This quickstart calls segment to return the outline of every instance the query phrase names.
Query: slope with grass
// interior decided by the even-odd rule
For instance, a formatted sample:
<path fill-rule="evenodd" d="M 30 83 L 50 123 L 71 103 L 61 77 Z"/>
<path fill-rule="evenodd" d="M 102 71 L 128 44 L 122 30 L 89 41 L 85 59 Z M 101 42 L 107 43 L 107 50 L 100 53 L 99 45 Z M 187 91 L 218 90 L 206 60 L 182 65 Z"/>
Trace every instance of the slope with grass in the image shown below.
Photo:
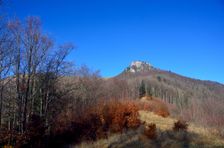
<path fill-rule="evenodd" d="M 212 134 L 211 129 L 206 129 L 195 125 L 190 123 L 187 130 L 174 131 L 173 129 L 174 123 L 178 120 L 170 117 L 164 118 L 153 113 L 148 111 L 139 111 L 141 121 L 145 122 L 145 124 L 154 123 L 156 126 L 156 138 L 152 139 L 146 138 L 148 137 L 143 134 L 144 126 L 143 124 L 139 129 L 135 130 L 130 130 L 125 133 L 121 134 L 115 134 L 108 137 L 108 139 L 101 139 L 95 142 L 84 142 L 79 145 L 72 147 L 79 147 L 84 148 L 88 147 L 95 148 L 99 147 L 104 148 L 111 147 L 109 148 L 116 147 L 124 148 L 137 147 L 143 147 L 141 148 L 148 147 L 168 147 L 172 148 L 177 147 L 224 147 L 224 140 Z"/>
<path fill-rule="evenodd" d="M 100 147 L 105 148 L 111 147 L 110 148 L 120 147 L 121 148 L 140 147 L 144 148 L 145 147 L 164 147 L 168 148 L 183 147 L 224 147 L 224 139 L 218 136 L 215 130 L 211 128 L 210 129 L 199 126 L 192 123 L 184 123 L 183 120 L 174 118 L 169 116 L 169 113 L 166 104 L 158 98 L 152 97 L 143 97 L 136 103 L 140 106 L 139 109 L 139 118 L 142 124 L 138 129 L 133 130 L 129 130 L 122 133 L 118 133 L 110 134 L 107 139 L 99 139 L 94 142 L 89 142 L 85 141 L 78 145 L 72 146 L 73 147 L 79 147 L 84 148 L 88 147 L 92 148 L 96 148 Z M 161 112 L 166 113 L 166 117 L 164 114 L 160 114 Z"/>

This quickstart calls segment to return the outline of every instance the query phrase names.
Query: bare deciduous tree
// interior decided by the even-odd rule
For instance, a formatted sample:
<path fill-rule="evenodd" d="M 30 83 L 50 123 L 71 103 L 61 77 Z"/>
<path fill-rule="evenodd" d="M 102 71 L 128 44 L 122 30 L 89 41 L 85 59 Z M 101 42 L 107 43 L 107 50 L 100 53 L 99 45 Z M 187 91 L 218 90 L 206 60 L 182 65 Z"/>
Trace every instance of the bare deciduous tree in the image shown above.
<path fill-rule="evenodd" d="M 54 91 L 54 86 L 56 82 L 59 75 L 63 75 L 63 67 L 65 59 L 68 54 L 74 47 L 70 44 L 60 46 L 58 50 L 54 50 L 53 42 L 49 37 L 43 34 L 41 28 L 41 24 L 39 18 L 31 17 L 27 19 L 26 24 L 22 24 L 18 21 L 16 21 L 9 23 L 9 28 L 11 32 L 14 42 L 14 61 L 15 61 L 13 74 L 15 75 L 17 100 L 18 112 L 18 118 L 19 128 L 21 132 L 25 131 L 28 120 L 28 118 L 34 114 L 38 113 L 42 116 L 47 120 L 47 116 L 49 107 L 49 103 L 51 103 L 53 99 L 52 95 Z"/>

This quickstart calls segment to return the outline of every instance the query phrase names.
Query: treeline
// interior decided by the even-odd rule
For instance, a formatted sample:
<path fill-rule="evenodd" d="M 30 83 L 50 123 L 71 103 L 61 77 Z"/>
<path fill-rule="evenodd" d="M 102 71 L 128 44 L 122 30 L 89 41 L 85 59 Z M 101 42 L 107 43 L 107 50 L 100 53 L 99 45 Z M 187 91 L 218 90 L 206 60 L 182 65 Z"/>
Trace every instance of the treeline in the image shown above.
<path fill-rule="evenodd" d="M 52 105 L 61 97 L 61 93 L 57 89 L 57 85 L 59 78 L 67 74 L 65 68 L 69 63 L 65 62 L 65 59 L 69 52 L 73 49 L 73 45 L 69 44 L 62 45 L 56 48 L 52 40 L 41 30 L 41 23 L 39 19 L 34 17 L 28 17 L 25 23 L 18 20 L 15 20 L 1 24 L 0 31 L 0 128 L 7 128 L 8 130 L 15 129 L 22 133 L 27 130 L 27 123 L 29 122 L 29 118 L 34 114 L 44 118 L 44 121 L 47 125 L 52 115 L 55 111 Z"/>
<path fill-rule="evenodd" d="M 0 29 L 0 147 L 7 144 L 19 147 L 31 146 L 35 143 L 32 142 L 49 143 L 46 141 L 52 134 L 52 127 L 59 126 L 60 125 L 55 125 L 57 117 L 62 113 L 68 111 L 66 110 L 73 111 L 80 116 L 87 108 L 96 103 L 96 99 L 102 97 L 102 80 L 97 72 L 90 71 L 85 65 L 80 68 L 73 68 L 75 67 L 73 63 L 67 61 L 66 58 L 74 47 L 72 44 L 55 45 L 54 41 L 46 34 L 44 34 L 41 28 L 41 22 L 39 18 L 35 17 L 29 17 L 24 22 L 17 19 L 9 21 L 4 21 L 2 18 Z"/>
<path fill-rule="evenodd" d="M 191 93 L 183 91 L 178 88 L 176 88 L 172 85 L 170 85 L 166 84 L 166 83 L 166 79 L 162 79 L 159 75 L 156 79 L 150 79 L 152 80 L 145 79 L 141 80 L 139 91 L 140 91 L 140 97 L 144 96 L 144 95 L 157 97 L 161 99 L 170 104 L 174 104 L 176 106 L 180 109 L 188 107 L 190 105 L 191 97 L 192 97 Z M 164 81 L 165 81 L 165 82 L 161 82 Z"/>

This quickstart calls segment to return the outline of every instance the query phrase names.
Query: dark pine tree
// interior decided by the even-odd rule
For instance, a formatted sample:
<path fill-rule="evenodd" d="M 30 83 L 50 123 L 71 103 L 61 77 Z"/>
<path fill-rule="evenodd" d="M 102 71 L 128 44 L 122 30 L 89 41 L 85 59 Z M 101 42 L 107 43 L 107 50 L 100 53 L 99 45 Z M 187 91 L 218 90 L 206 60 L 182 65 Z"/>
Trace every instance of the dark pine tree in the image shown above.
<path fill-rule="evenodd" d="M 146 89 L 144 81 L 142 79 L 142 81 L 139 88 L 139 98 L 141 98 L 145 96 L 146 94 Z"/>

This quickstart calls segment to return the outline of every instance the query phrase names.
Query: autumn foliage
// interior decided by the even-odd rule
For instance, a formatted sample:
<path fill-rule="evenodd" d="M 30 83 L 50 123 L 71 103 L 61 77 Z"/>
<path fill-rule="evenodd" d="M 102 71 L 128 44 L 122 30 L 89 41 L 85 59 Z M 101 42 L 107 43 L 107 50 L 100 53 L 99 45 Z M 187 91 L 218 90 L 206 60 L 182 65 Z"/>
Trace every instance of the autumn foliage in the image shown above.
<path fill-rule="evenodd" d="M 121 132 L 125 129 L 131 128 L 135 128 L 139 126 L 140 125 L 140 121 L 138 118 L 138 112 L 139 108 L 138 107 L 135 103 L 134 101 L 128 101 L 120 102 L 110 101 L 109 103 L 104 105 L 103 108 L 104 109 L 99 112 L 103 113 L 101 116 L 101 117 L 104 122 L 105 123 L 109 124 L 109 128 L 114 132 Z"/>
<path fill-rule="evenodd" d="M 139 104 L 140 108 L 143 110 L 154 112 L 156 114 L 163 117 L 168 117 L 170 115 L 169 110 L 167 106 L 164 102 L 159 99 L 155 98 L 149 98 L 151 99 L 145 98 L 147 99 L 143 98 L 142 98 L 141 102 Z"/>
<path fill-rule="evenodd" d="M 57 117 L 52 130 L 54 138 L 62 140 L 61 143 L 65 140 L 68 142 L 79 142 L 82 140 L 96 140 L 99 138 L 107 138 L 108 133 L 115 132 L 123 132 L 128 129 L 132 128 L 133 129 L 138 128 L 140 125 L 139 115 L 138 111 L 139 111 L 138 105 L 133 101 L 118 101 L 112 100 L 110 101 L 104 101 L 100 102 L 96 105 L 91 107 L 87 107 L 86 111 L 79 115 L 74 112 L 68 111 L 61 114 Z"/>

